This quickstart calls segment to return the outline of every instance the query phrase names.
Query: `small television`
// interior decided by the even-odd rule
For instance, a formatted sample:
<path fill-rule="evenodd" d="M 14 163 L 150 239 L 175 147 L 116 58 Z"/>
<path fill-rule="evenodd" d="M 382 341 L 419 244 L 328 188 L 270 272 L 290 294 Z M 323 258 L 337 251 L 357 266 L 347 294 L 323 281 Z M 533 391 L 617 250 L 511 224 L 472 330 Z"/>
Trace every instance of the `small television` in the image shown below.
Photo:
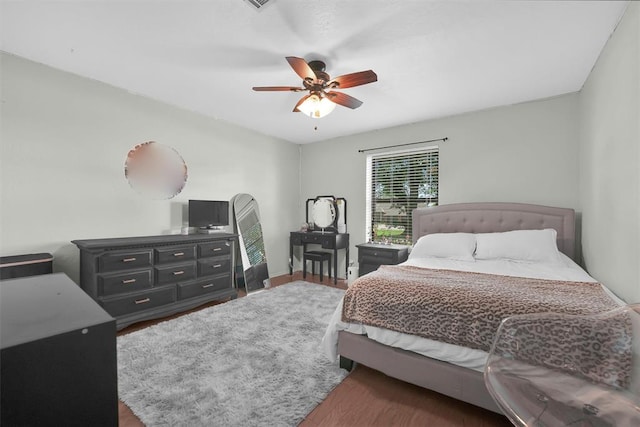
<path fill-rule="evenodd" d="M 188 209 L 189 227 L 192 227 L 202 229 L 215 229 L 220 227 L 229 225 L 229 201 L 201 200 L 189 200 Z"/>

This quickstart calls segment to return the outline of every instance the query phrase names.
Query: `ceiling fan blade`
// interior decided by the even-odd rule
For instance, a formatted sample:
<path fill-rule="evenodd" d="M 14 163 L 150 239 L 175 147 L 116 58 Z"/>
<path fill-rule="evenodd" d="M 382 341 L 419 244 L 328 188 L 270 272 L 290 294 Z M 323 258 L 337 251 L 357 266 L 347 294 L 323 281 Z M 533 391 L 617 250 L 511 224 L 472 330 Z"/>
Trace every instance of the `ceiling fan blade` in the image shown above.
<path fill-rule="evenodd" d="M 315 73 L 308 64 L 303 58 L 293 57 L 286 57 L 286 59 L 295 72 L 304 80 L 309 79 L 313 81 L 317 78 L 316 77 Z"/>
<path fill-rule="evenodd" d="M 296 92 L 305 90 L 306 89 L 300 87 L 284 86 L 269 86 L 265 87 L 253 87 L 252 89 L 255 91 L 291 91 Z"/>
<path fill-rule="evenodd" d="M 330 91 L 325 94 L 328 99 L 333 102 L 340 105 L 353 109 L 357 108 L 363 104 L 363 102 L 349 95 L 340 92 Z"/>
<path fill-rule="evenodd" d="M 304 96 L 303 96 L 298 102 L 295 106 L 293 110 L 293 112 L 300 112 L 300 109 L 299 111 L 298 107 L 311 96 L 311 94 Z"/>
<path fill-rule="evenodd" d="M 331 88 L 338 88 L 342 89 L 366 84 L 378 81 L 376 73 L 371 70 L 366 70 L 368 71 L 363 71 L 339 76 L 330 81 L 327 86 Z"/>

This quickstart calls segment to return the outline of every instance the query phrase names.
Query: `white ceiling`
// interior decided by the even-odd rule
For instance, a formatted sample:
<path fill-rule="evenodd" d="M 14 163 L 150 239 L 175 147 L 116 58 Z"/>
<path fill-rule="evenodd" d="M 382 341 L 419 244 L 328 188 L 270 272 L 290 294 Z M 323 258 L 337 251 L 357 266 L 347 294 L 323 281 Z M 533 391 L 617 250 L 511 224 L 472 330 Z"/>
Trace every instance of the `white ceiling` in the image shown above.
<path fill-rule="evenodd" d="M 0 1 L 1 50 L 139 94 L 296 143 L 308 143 L 402 124 L 579 91 L 625 9 L 627 1 L 472 1 L 366 0 L 272 0 L 259 11 L 245 0 L 172 1 L 144 0 Z M 379 82 L 343 90 L 365 103 L 354 110 L 339 106 L 327 118 L 313 119 L 291 111 L 303 93 L 251 91 L 252 86 L 301 86 L 301 81 L 285 60 L 286 55 L 325 60 L 331 77 L 368 69 L 376 71 Z"/>

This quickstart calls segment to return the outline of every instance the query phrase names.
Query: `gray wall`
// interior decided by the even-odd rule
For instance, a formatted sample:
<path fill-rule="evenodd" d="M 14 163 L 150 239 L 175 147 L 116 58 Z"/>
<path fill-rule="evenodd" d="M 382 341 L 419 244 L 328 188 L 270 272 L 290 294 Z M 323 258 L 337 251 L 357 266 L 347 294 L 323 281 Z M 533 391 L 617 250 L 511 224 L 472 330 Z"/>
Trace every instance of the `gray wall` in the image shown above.
<path fill-rule="evenodd" d="M 123 90 L 57 70 L 10 55 L 2 54 L 1 158 L 0 254 L 5 255 L 41 252 L 49 252 L 55 255 L 54 270 L 66 272 L 73 280 L 78 280 L 78 250 L 69 242 L 74 239 L 153 235 L 179 232 L 183 222 L 183 207 L 190 198 L 229 200 L 236 193 L 251 193 L 260 205 L 270 273 L 276 275 L 287 272 L 288 238 L 286 231 L 299 226 L 299 170 L 290 166 L 298 163 L 300 149 L 296 145 L 134 95 Z M 149 140 L 171 146 L 181 154 L 188 167 L 188 184 L 177 197 L 169 200 L 151 200 L 139 195 L 130 187 L 124 175 L 124 164 L 128 151 L 136 145 Z"/>
<path fill-rule="evenodd" d="M 357 151 L 362 149 L 448 137 L 448 141 L 440 143 L 440 203 L 487 201 L 521 202 L 568 207 L 579 210 L 578 195 L 578 162 L 577 93 L 554 98 L 477 112 L 351 136 L 302 146 L 301 171 L 302 199 L 328 194 L 346 198 L 348 203 L 348 228 L 352 245 L 351 260 L 358 261 L 355 245 L 365 241 L 365 176 L 366 155 Z"/>
<path fill-rule="evenodd" d="M 580 94 L 580 199 L 583 212 L 583 249 L 585 265 L 589 272 L 628 302 L 640 302 L 640 64 L 640 3 L 631 2 L 616 30 L 606 45 Z"/>

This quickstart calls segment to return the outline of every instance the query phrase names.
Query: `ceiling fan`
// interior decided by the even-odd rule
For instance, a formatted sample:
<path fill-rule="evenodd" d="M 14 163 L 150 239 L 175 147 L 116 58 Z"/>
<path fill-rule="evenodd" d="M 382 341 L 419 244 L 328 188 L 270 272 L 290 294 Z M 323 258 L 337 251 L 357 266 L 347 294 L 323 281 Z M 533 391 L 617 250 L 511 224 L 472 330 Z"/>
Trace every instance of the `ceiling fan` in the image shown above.
<path fill-rule="evenodd" d="M 302 83 L 303 87 L 285 86 L 252 87 L 254 91 L 309 91 L 308 95 L 303 96 L 294 107 L 293 112 L 302 112 L 314 118 L 324 117 L 334 109 L 337 104 L 353 109 L 357 108 L 362 105 L 362 101 L 341 92 L 337 92 L 332 89 L 343 89 L 370 83 L 377 81 L 377 75 L 371 70 L 363 71 L 339 76 L 333 79 L 325 71 L 325 62 L 318 60 L 314 60 L 307 63 L 304 59 L 296 57 L 286 57 L 286 59 L 295 72 L 303 79 Z"/>

